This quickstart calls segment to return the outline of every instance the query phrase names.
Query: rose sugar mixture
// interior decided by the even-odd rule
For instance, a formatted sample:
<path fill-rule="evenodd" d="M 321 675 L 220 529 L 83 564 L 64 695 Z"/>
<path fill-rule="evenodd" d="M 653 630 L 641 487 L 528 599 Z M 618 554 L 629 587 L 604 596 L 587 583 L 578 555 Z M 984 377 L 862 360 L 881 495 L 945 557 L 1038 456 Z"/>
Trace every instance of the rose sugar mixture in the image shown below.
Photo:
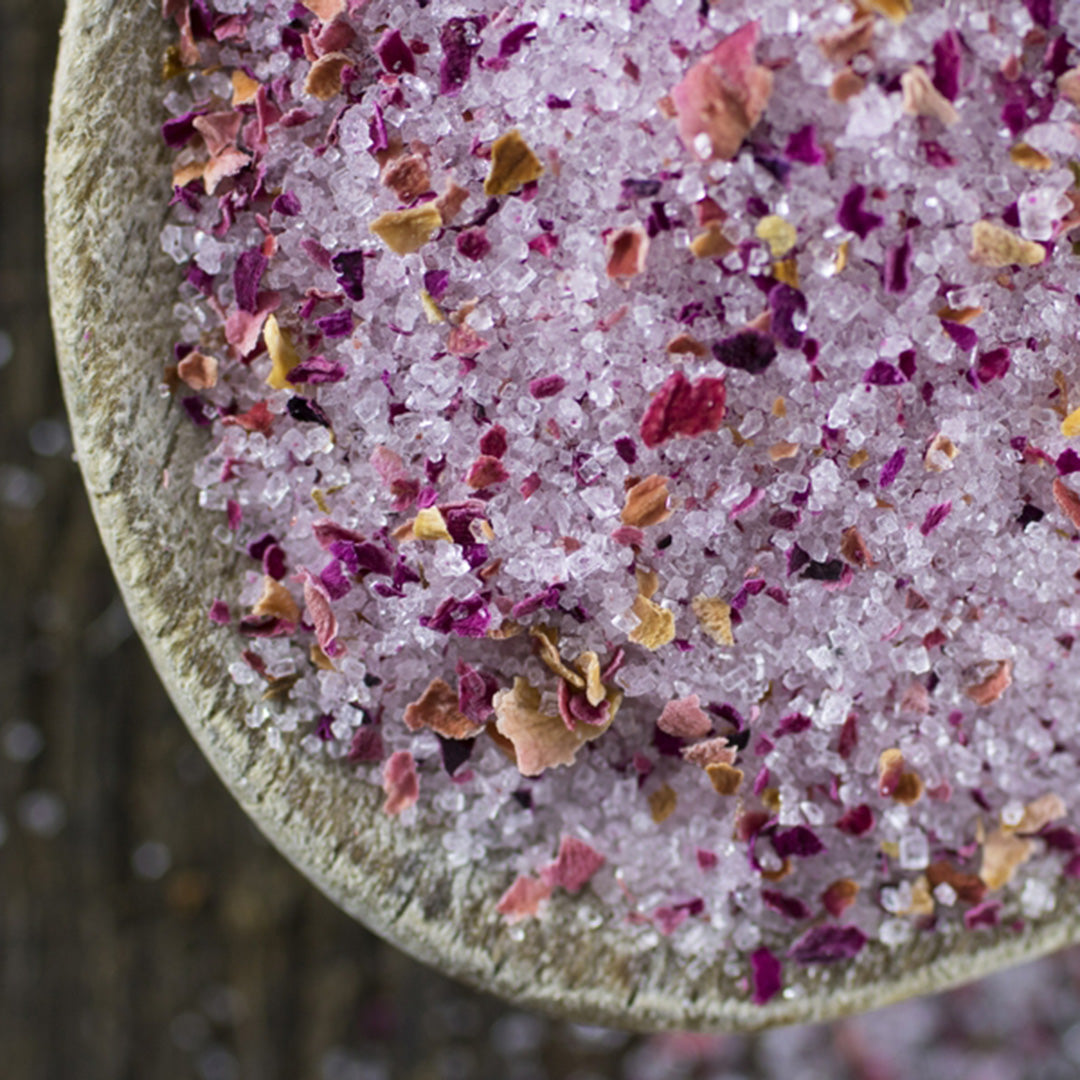
<path fill-rule="evenodd" d="M 242 553 L 248 569 L 208 614 L 235 649 L 232 678 L 254 689 L 249 719 L 273 753 L 289 741 L 384 791 L 397 828 L 429 830 L 449 867 L 481 863 L 506 886 L 490 908 L 522 934 L 557 903 L 574 922 L 574 893 L 591 888 L 641 951 L 667 938 L 692 970 L 722 954 L 756 1003 L 781 992 L 789 971 L 930 935 L 977 935 L 1051 916 L 1059 878 L 1080 876 L 1077 630 L 1080 520 L 1080 260 L 1072 243 L 1080 217 L 1080 6 L 1043 0 L 759 0 L 752 11 L 696 0 L 605 0 L 601 2 L 165 0 L 180 36 L 165 60 L 175 196 L 163 247 L 187 272 L 175 313 L 181 331 L 168 380 L 208 446 L 194 478 L 218 542 Z"/>

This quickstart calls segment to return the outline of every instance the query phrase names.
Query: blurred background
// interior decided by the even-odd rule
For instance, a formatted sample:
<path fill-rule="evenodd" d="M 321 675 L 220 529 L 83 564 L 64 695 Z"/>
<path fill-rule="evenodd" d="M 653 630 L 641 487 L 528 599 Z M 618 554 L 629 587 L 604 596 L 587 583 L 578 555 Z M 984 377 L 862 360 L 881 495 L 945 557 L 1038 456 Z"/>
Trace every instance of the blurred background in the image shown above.
<path fill-rule="evenodd" d="M 294 1080 L 544 1080 L 738 1080 L 897 1080 L 917 1076 L 922 1080 L 1053 1080 L 1080 1077 L 1080 951 L 1067 952 L 957 991 L 833 1024 L 781 1030 L 754 1037 L 640 1036 L 551 1020 L 513 1008 L 441 977 L 382 943 L 333 907 L 264 842 L 208 768 L 165 695 L 132 631 L 97 538 L 72 452 L 53 360 L 43 255 L 41 178 L 50 87 L 63 4 L 58 0 L 0 0 L 0 1074 L 7 1080 Z"/>

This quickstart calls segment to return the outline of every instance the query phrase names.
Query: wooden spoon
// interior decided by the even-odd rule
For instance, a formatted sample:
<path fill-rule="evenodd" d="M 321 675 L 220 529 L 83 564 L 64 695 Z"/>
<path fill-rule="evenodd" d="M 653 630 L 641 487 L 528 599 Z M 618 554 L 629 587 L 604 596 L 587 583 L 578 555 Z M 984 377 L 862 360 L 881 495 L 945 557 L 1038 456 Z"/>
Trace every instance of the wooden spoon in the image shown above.
<path fill-rule="evenodd" d="M 140 0 L 70 0 L 63 32 L 52 107 L 46 183 L 48 264 L 56 348 L 78 456 L 99 528 L 131 616 L 176 706 L 209 760 L 253 820 L 297 868 L 345 910 L 395 945 L 441 970 L 518 1003 L 584 1021 L 641 1029 L 747 1030 L 785 1023 L 826 1019 L 956 984 L 1077 941 L 1079 887 L 1060 884 L 1055 915 L 1027 922 L 1024 928 L 918 934 L 896 950 L 872 942 L 851 963 L 812 968 L 785 965 L 786 990 L 763 1007 L 750 1004 L 745 957 L 719 955 L 687 961 L 665 942 L 646 951 L 592 894 L 552 900 L 545 917 L 511 929 L 493 910 L 509 879 L 478 864 L 450 870 L 437 831 L 408 830 L 380 812 L 382 792 L 314 759 L 291 744 L 277 753 L 244 724 L 259 691 L 236 686 L 227 672 L 235 642 L 207 632 L 206 613 L 212 598 L 231 595 L 241 568 L 237 555 L 211 537 L 213 518 L 197 507 L 191 472 L 205 438 L 159 388 L 174 337 L 171 313 L 180 274 L 159 242 L 170 191 L 167 153 L 158 130 L 164 117 L 161 64 L 170 33 L 155 4 Z"/>

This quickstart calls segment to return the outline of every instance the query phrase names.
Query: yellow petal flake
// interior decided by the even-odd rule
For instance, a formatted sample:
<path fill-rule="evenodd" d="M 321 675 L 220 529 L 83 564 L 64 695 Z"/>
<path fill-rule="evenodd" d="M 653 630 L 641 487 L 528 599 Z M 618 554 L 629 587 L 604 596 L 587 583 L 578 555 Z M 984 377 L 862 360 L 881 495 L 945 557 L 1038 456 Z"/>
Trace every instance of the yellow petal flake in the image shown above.
<path fill-rule="evenodd" d="M 736 249 L 736 245 L 725 236 L 719 223 L 713 222 L 689 242 L 689 249 L 696 258 L 722 258 Z"/>
<path fill-rule="evenodd" d="M 912 11 L 911 0 L 860 0 L 860 7 L 884 16 L 894 23 L 901 24 Z"/>
<path fill-rule="evenodd" d="M 764 217 L 758 222 L 755 231 L 757 237 L 767 243 L 774 258 L 781 259 L 797 244 L 797 230 L 791 223 L 779 215 L 772 214 Z"/>
<path fill-rule="evenodd" d="M 443 540 L 451 543 L 453 539 L 449 532 L 444 518 L 437 507 L 431 507 L 418 512 L 412 524 L 413 536 L 419 540 Z"/>
<path fill-rule="evenodd" d="M 441 215 L 432 201 L 405 210 L 385 212 L 369 225 L 369 230 L 385 243 L 391 250 L 400 255 L 410 254 L 419 250 L 443 224 Z"/>
<path fill-rule="evenodd" d="M 737 792 L 745 776 L 741 769 L 725 763 L 713 763 L 706 766 L 705 770 L 716 792 L 723 796 L 731 796 Z"/>
<path fill-rule="evenodd" d="M 1080 407 L 1071 412 L 1062 420 L 1061 427 L 1061 432 L 1065 437 L 1070 438 L 1080 435 Z"/>
<path fill-rule="evenodd" d="M 664 785 L 652 792 L 648 797 L 648 802 L 652 819 L 655 824 L 660 824 L 670 817 L 677 807 L 677 792 L 667 784 Z"/>
<path fill-rule="evenodd" d="M 1052 168 L 1054 163 L 1050 157 L 1024 142 L 1020 142 L 1011 148 L 1010 155 L 1012 162 L 1022 168 L 1033 171 L 1046 171 Z"/>
<path fill-rule="evenodd" d="M 243 70 L 238 68 L 231 73 L 232 97 L 231 103 L 233 108 L 254 101 L 260 85 L 258 81 L 247 75 Z"/>
<path fill-rule="evenodd" d="M 1039 243 L 1023 239 L 1007 229 L 987 221 L 979 221 L 972 226 L 972 245 L 971 258 L 981 265 L 997 268 L 1007 267 L 1015 264 L 1030 267 L 1042 263 L 1046 256 L 1046 249 Z"/>
<path fill-rule="evenodd" d="M 267 315 L 263 330 L 263 334 L 268 353 L 272 361 L 272 367 L 266 381 L 273 388 L 279 390 L 289 388 L 288 375 L 300 362 L 300 357 L 293 345 L 287 332 L 281 329 L 274 315 Z"/>
<path fill-rule="evenodd" d="M 518 130 L 513 129 L 494 141 L 492 146 L 490 171 L 484 183 L 484 193 L 490 197 L 499 197 L 510 193 L 539 178 L 544 171 L 543 165 Z"/>
<path fill-rule="evenodd" d="M 673 613 L 665 609 L 641 593 L 636 599 L 631 610 L 640 622 L 628 635 L 631 641 L 654 651 L 675 639 L 675 619 Z"/>
<path fill-rule="evenodd" d="M 713 641 L 722 646 L 731 646 L 735 644 L 731 626 L 731 610 L 729 605 L 720 598 L 699 595 L 693 599 L 691 607 L 703 630 Z"/>

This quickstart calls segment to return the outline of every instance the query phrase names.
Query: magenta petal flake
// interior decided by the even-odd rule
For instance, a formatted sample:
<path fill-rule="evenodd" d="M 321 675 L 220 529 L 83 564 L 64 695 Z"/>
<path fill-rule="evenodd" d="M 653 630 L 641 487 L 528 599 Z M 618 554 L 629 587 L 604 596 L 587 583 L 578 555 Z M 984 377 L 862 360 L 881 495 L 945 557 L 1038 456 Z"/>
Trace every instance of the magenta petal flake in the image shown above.
<path fill-rule="evenodd" d="M 866 935 L 855 925 L 823 925 L 812 928 L 798 938 L 786 955 L 800 964 L 812 964 L 833 963 L 849 960 L 858 954 L 867 942 Z"/>

